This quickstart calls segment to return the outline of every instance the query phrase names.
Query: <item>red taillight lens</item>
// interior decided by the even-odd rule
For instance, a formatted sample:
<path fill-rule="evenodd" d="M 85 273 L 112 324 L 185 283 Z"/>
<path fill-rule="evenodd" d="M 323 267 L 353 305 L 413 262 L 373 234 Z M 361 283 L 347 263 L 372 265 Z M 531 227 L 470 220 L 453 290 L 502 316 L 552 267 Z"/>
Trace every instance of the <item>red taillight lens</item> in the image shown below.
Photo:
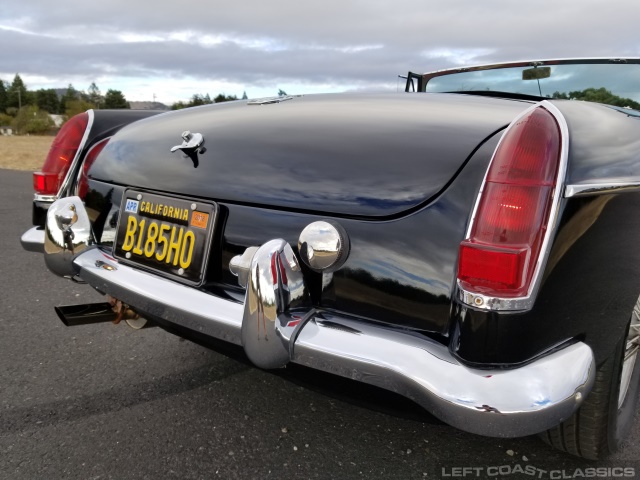
<path fill-rule="evenodd" d="M 34 190 L 39 194 L 46 195 L 53 195 L 57 194 L 68 171 L 80 145 L 89 121 L 89 116 L 86 112 L 77 115 L 68 120 L 63 126 L 55 138 L 42 168 L 41 172 L 34 172 L 33 177 Z"/>
<path fill-rule="evenodd" d="M 460 246 L 458 277 L 464 289 L 471 292 L 504 297 L 515 297 L 527 295 L 548 223 L 560 159 L 561 139 L 560 130 L 554 116 L 542 107 L 537 107 L 525 115 L 509 128 L 495 154 L 488 172 L 469 237 Z"/>
<path fill-rule="evenodd" d="M 82 167 L 78 185 L 78 196 L 84 200 L 88 192 L 88 172 L 98 156 L 107 144 L 110 138 L 106 138 L 94 145 L 87 154 Z"/>

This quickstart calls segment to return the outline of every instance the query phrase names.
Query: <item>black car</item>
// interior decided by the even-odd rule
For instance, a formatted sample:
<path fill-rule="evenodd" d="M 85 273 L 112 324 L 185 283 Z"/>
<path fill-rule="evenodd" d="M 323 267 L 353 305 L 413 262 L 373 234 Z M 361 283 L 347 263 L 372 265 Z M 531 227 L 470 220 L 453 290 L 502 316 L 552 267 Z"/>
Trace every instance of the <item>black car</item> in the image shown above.
<path fill-rule="evenodd" d="M 190 339 L 242 345 L 248 358 L 261 369 L 281 368 L 292 362 L 382 387 L 407 396 L 449 424 L 480 435 L 511 437 L 538 433 L 553 446 L 582 457 L 599 458 L 617 449 L 629 428 L 636 407 L 640 370 L 638 363 L 640 272 L 640 58 L 516 62 L 407 75 L 407 92 L 290 96 L 225 103 L 136 118 L 96 110 L 71 119 L 57 137 L 42 172 L 35 173 L 34 227 L 21 237 L 25 249 L 44 251 L 46 264 L 53 273 L 85 282 L 108 297 L 102 304 L 56 307 L 66 325 L 123 320 L 138 329 L 148 322 Z"/>

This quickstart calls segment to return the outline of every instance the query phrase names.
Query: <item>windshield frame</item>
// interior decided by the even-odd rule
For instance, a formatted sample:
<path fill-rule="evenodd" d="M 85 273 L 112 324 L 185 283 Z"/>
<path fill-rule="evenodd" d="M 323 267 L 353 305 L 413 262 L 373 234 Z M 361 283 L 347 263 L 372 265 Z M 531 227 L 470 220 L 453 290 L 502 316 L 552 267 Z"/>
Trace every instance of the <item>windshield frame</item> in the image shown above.
<path fill-rule="evenodd" d="M 533 67 L 559 65 L 576 65 L 599 64 L 635 64 L 640 65 L 640 57 L 592 57 L 591 58 L 549 59 L 515 61 L 469 66 L 457 67 L 438 70 L 421 74 L 417 74 L 410 72 L 407 78 L 407 83 L 405 91 L 410 92 L 410 87 L 413 87 L 413 79 L 418 79 L 418 86 L 414 91 L 426 92 L 428 82 L 434 78 L 450 75 L 469 72 L 505 69 L 517 67 Z"/>

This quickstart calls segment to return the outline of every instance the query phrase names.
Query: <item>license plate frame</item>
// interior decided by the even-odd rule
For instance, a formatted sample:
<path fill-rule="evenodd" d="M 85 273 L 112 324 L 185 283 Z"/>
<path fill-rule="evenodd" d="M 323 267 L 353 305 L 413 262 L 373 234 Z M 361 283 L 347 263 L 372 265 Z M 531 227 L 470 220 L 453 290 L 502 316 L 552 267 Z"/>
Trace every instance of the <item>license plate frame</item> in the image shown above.
<path fill-rule="evenodd" d="M 113 254 L 122 263 L 140 268 L 188 285 L 201 286 L 205 281 L 219 209 L 218 203 L 180 196 L 154 193 L 137 189 L 125 189 L 119 211 Z"/>

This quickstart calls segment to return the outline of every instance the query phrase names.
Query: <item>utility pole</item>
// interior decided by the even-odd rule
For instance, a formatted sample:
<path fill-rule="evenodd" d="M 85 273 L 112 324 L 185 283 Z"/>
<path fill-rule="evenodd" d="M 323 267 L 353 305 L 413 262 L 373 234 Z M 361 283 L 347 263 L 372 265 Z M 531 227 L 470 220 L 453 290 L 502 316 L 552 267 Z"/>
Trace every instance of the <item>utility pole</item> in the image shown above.
<path fill-rule="evenodd" d="M 21 91 L 19 87 L 18 88 L 18 93 L 19 103 L 18 116 L 20 115 L 21 105 Z M 16 135 L 19 135 L 19 121 L 17 121 L 16 124 Z"/>

